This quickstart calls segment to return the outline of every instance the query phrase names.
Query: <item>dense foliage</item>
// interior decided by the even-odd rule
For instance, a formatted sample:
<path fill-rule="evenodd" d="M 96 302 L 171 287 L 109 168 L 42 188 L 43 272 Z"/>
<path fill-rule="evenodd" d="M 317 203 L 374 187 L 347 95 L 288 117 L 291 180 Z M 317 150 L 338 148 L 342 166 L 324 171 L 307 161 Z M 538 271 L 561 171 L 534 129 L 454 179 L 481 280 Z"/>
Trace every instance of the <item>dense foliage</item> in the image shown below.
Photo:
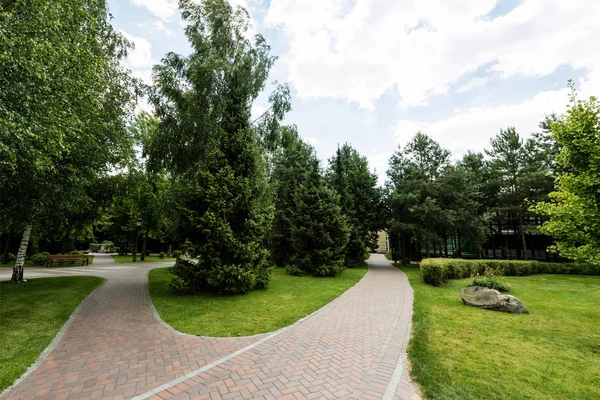
<path fill-rule="evenodd" d="M 550 200 L 536 204 L 532 209 L 550 219 L 541 226 L 542 232 L 552 236 L 556 239 L 556 250 L 566 257 L 580 261 L 591 261 L 600 264 L 600 104 L 594 96 L 586 101 L 576 99 L 576 93 L 571 83 L 573 91 L 571 95 L 571 104 L 565 115 L 551 125 L 553 137 L 561 148 L 556 158 L 557 170 L 555 174 L 557 189 L 549 194 Z"/>
<path fill-rule="evenodd" d="M 155 170 L 165 169 L 172 175 L 178 233 L 189 242 L 188 251 L 198 262 L 179 260 L 173 271 L 175 288 L 193 292 L 211 290 L 224 293 L 244 293 L 256 287 L 263 288 L 269 283 L 270 269 L 265 241 L 272 219 L 272 194 L 268 185 L 266 163 L 250 120 L 251 103 L 263 88 L 274 59 L 269 53 L 269 48 L 260 34 L 252 42 L 246 38 L 249 18 L 245 10 L 238 8 L 234 10 L 227 2 L 220 0 L 207 0 L 202 2 L 180 1 L 180 8 L 186 25 L 185 32 L 193 51 L 187 58 L 170 52 L 154 70 L 154 86 L 151 99 L 160 120 L 158 131 L 147 147 L 150 167 Z"/>
<path fill-rule="evenodd" d="M 458 161 L 451 162 L 449 152 L 424 133 L 418 132 L 406 146 L 398 148 L 390 160 L 386 190 L 386 224 L 392 240 L 393 257 L 397 260 L 407 260 L 410 256 L 433 255 L 461 257 L 465 251 L 482 258 L 482 245 L 492 237 L 519 236 L 519 244 L 515 243 L 517 258 L 527 259 L 534 250 L 529 248 L 528 242 L 533 240 L 531 233 L 536 233 L 539 216 L 529 210 L 532 203 L 545 200 L 553 187 L 551 174 L 556 171 L 554 160 L 558 148 L 547 130 L 557 121 L 557 116 L 551 115 L 540 123 L 541 132 L 535 133 L 532 138 L 524 141 L 513 127 L 502 129 L 490 142 L 490 148 L 484 154 L 468 152 Z M 509 258 L 508 243 L 503 243 L 495 257 Z"/>
<path fill-rule="evenodd" d="M 111 168 L 125 164 L 132 154 L 125 119 L 132 110 L 132 99 L 135 94 L 134 82 L 121 63 L 130 45 L 109 23 L 110 17 L 105 0 L 61 0 L 49 2 L 16 1 L 2 3 L 0 11 L 0 81 L 4 82 L 0 91 L 0 167 L 3 171 L 0 230 L 23 233 L 12 280 L 18 282 L 23 280 L 23 265 L 33 224 L 45 218 L 44 226 L 51 226 L 55 235 L 61 239 L 77 235 L 87 228 L 97 215 L 97 198 L 91 189 L 98 180 L 106 179 Z M 75 220 L 79 223 L 66 225 L 68 220 Z"/>
<path fill-rule="evenodd" d="M 327 176 L 328 184 L 340 197 L 340 205 L 349 222 L 350 235 L 345 254 L 347 266 L 351 266 L 362 262 L 368 249 L 375 247 L 376 233 L 379 226 L 379 221 L 381 201 L 381 194 L 377 185 L 377 177 L 369 168 L 367 159 L 359 154 L 352 146 L 347 143 L 340 147 L 329 161 Z"/>
<path fill-rule="evenodd" d="M 283 148 L 274 156 L 274 165 L 272 177 L 277 192 L 275 219 L 273 226 L 272 239 L 273 258 L 278 266 L 286 267 L 288 272 L 295 275 L 334 276 L 344 270 L 346 248 L 349 232 L 348 220 L 341 209 L 339 195 L 327 186 L 319 165 L 319 161 L 313 148 L 301 140 L 294 131 L 286 131 L 284 135 Z"/>

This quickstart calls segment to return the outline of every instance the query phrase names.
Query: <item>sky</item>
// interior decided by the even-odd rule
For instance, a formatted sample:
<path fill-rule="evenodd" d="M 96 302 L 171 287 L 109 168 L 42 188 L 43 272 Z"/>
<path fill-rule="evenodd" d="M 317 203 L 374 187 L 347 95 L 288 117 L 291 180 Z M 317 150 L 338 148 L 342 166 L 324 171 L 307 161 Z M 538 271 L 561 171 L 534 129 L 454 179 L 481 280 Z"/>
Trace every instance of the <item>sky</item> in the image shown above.
<path fill-rule="evenodd" d="M 340 145 L 348 141 L 366 158 L 383 184 L 390 154 L 409 141 L 418 130 L 423 131 L 451 151 L 456 160 L 468 150 L 483 151 L 501 128 L 512 126 L 525 138 L 536 131 L 545 114 L 565 112 L 569 100 L 568 79 L 574 80 L 581 98 L 600 94 L 600 28 L 600 1 L 573 0 L 230 0 L 231 5 L 244 7 L 249 11 L 253 31 L 263 35 L 278 58 L 268 80 L 290 84 L 293 108 L 285 122 L 296 124 L 301 135 L 315 147 L 324 164 Z M 151 83 L 151 67 L 170 51 L 186 55 L 191 51 L 184 34 L 176 0 L 109 0 L 114 26 L 136 45 L 125 63 L 135 76 Z M 269 107 L 267 99 L 274 86 L 268 85 L 252 107 L 255 117 Z"/>

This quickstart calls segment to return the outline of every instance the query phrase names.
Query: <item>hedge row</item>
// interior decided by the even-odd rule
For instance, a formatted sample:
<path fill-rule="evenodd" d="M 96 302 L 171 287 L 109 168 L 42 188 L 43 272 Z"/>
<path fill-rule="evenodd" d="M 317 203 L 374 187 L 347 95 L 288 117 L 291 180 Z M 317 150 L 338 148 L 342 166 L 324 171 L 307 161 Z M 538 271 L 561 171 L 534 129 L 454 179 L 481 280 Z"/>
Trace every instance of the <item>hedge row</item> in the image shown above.
<path fill-rule="evenodd" d="M 438 285 L 442 284 L 450 279 L 458 279 L 469 278 L 473 272 L 483 273 L 485 264 L 505 276 L 524 276 L 536 274 L 567 274 L 590 275 L 600 275 L 600 265 L 584 263 L 553 263 L 536 261 L 514 260 L 469 260 L 459 259 L 429 258 L 421 261 L 420 268 L 424 282 L 433 285 Z"/>

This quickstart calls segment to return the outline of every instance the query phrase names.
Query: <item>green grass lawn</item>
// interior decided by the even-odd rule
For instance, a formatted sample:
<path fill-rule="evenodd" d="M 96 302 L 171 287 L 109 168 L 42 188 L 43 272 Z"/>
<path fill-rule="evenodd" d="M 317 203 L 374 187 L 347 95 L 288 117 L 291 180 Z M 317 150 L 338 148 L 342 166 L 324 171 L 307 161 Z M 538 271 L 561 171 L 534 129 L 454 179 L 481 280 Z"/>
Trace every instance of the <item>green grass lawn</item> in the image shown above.
<path fill-rule="evenodd" d="M 71 263 L 73 262 L 67 262 L 62 264 L 54 263 L 52 267 L 52 268 L 59 267 L 68 267 L 81 266 L 81 262 Z M 45 266 L 34 265 L 32 261 L 28 260 L 26 260 L 24 264 L 25 269 L 26 268 L 42 268 Z M 11 263 L 4 264 L 0 264 L 0 268 L 14 268 L 15 262 L 9 262 Z M 94 256 L 88 255 L 85 256 L 90 259 L 89 260 L 89 265 L 93 264 Z"/>
<path fill-rule="evenodd" d="M 33 279 L 23 284 L 0 283 L 0 351 L 0 392 L 10 385 L 28 369 L 51 342 L 72 313 L 91 291 L 101 284 L 104 279 L 96 277 L 53 277 Z"/>
<path fill-rule="evenodd" d="M 149 287 L 152 300 L 162 319 L 168 324 L 179 331 L 195 335 L 218 336 L 242 336 L 273 331 L 291 324 L 327 304 L 351 287 L 363 277 L 367 271 L 366 262 L 360 266 L 346 270 L 336 278 L 299 277 L 288 275 L 282 267 L 275 270 L 268 288 L 264 290 L 255 290 L 247 294 L 236 296 L 182 295 L 172 291 L 169 287 L 171 277 L 167 268 L 152 269 L 149 275 Z"/>
<path fill-rule="evenodd" d="M 512 294 L 520 299 L 529 310 L 530 314 L 509 314 L 474 308 L 462 304 L 460 289 L 468 284 L 469 280 L 451 281 L 443 287 L 433 287 L 421 283 L 418 266 L 400 266 L 408 275 L 415 292 L 413 335 L 408 350 L 413 376 L 427 399 L 600 399 L 600 277 L 564 275 L 538 275 L 526 277 L 508 277 L 502 278 L 513 285 Z"/>
<path fill-rule="evenodd" d="M 27 260 L 26 262 L 25 260 L 24 267 L 27 268 L 38 268 L 41 266 L 37 266 L 32 263 L 32 261 Z M 14 268 L 15 263 L 14 261 L 6 264 L 0 264 L 0 268 Z"/>
<path fill-rule="evenodd" d="M 158 255 L 151 255 L 145 257 L 144 263 L 151 262 L 175 262 L 175 258 L 165 256 L 163 259 L 160 259 Z M 112 257 L 116 263 L 131 264 L 132 262 L 132 255 L 130 254 L 128 255 L 113 255 Z M 140 256 L 138 253 L 137 258 L 137 262 L 143 262 L 140 260 Z"/>

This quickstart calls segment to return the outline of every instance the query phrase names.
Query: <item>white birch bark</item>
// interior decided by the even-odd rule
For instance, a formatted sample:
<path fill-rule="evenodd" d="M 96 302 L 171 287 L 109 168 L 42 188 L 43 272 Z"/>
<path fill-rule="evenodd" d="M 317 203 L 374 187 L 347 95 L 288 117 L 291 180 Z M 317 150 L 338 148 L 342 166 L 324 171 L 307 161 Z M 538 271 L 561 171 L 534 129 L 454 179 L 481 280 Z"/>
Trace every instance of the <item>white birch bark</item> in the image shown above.
<path fill-rule="evenodd" d="M 15 283 L 19 283 L 24 281 L 23 276 L 26 253 L 32 229 L 32 224 L 28 223 L 25 228 L 21 242 L 18 252 L 15 265 L 13 271 L 11 282 Z"/>

